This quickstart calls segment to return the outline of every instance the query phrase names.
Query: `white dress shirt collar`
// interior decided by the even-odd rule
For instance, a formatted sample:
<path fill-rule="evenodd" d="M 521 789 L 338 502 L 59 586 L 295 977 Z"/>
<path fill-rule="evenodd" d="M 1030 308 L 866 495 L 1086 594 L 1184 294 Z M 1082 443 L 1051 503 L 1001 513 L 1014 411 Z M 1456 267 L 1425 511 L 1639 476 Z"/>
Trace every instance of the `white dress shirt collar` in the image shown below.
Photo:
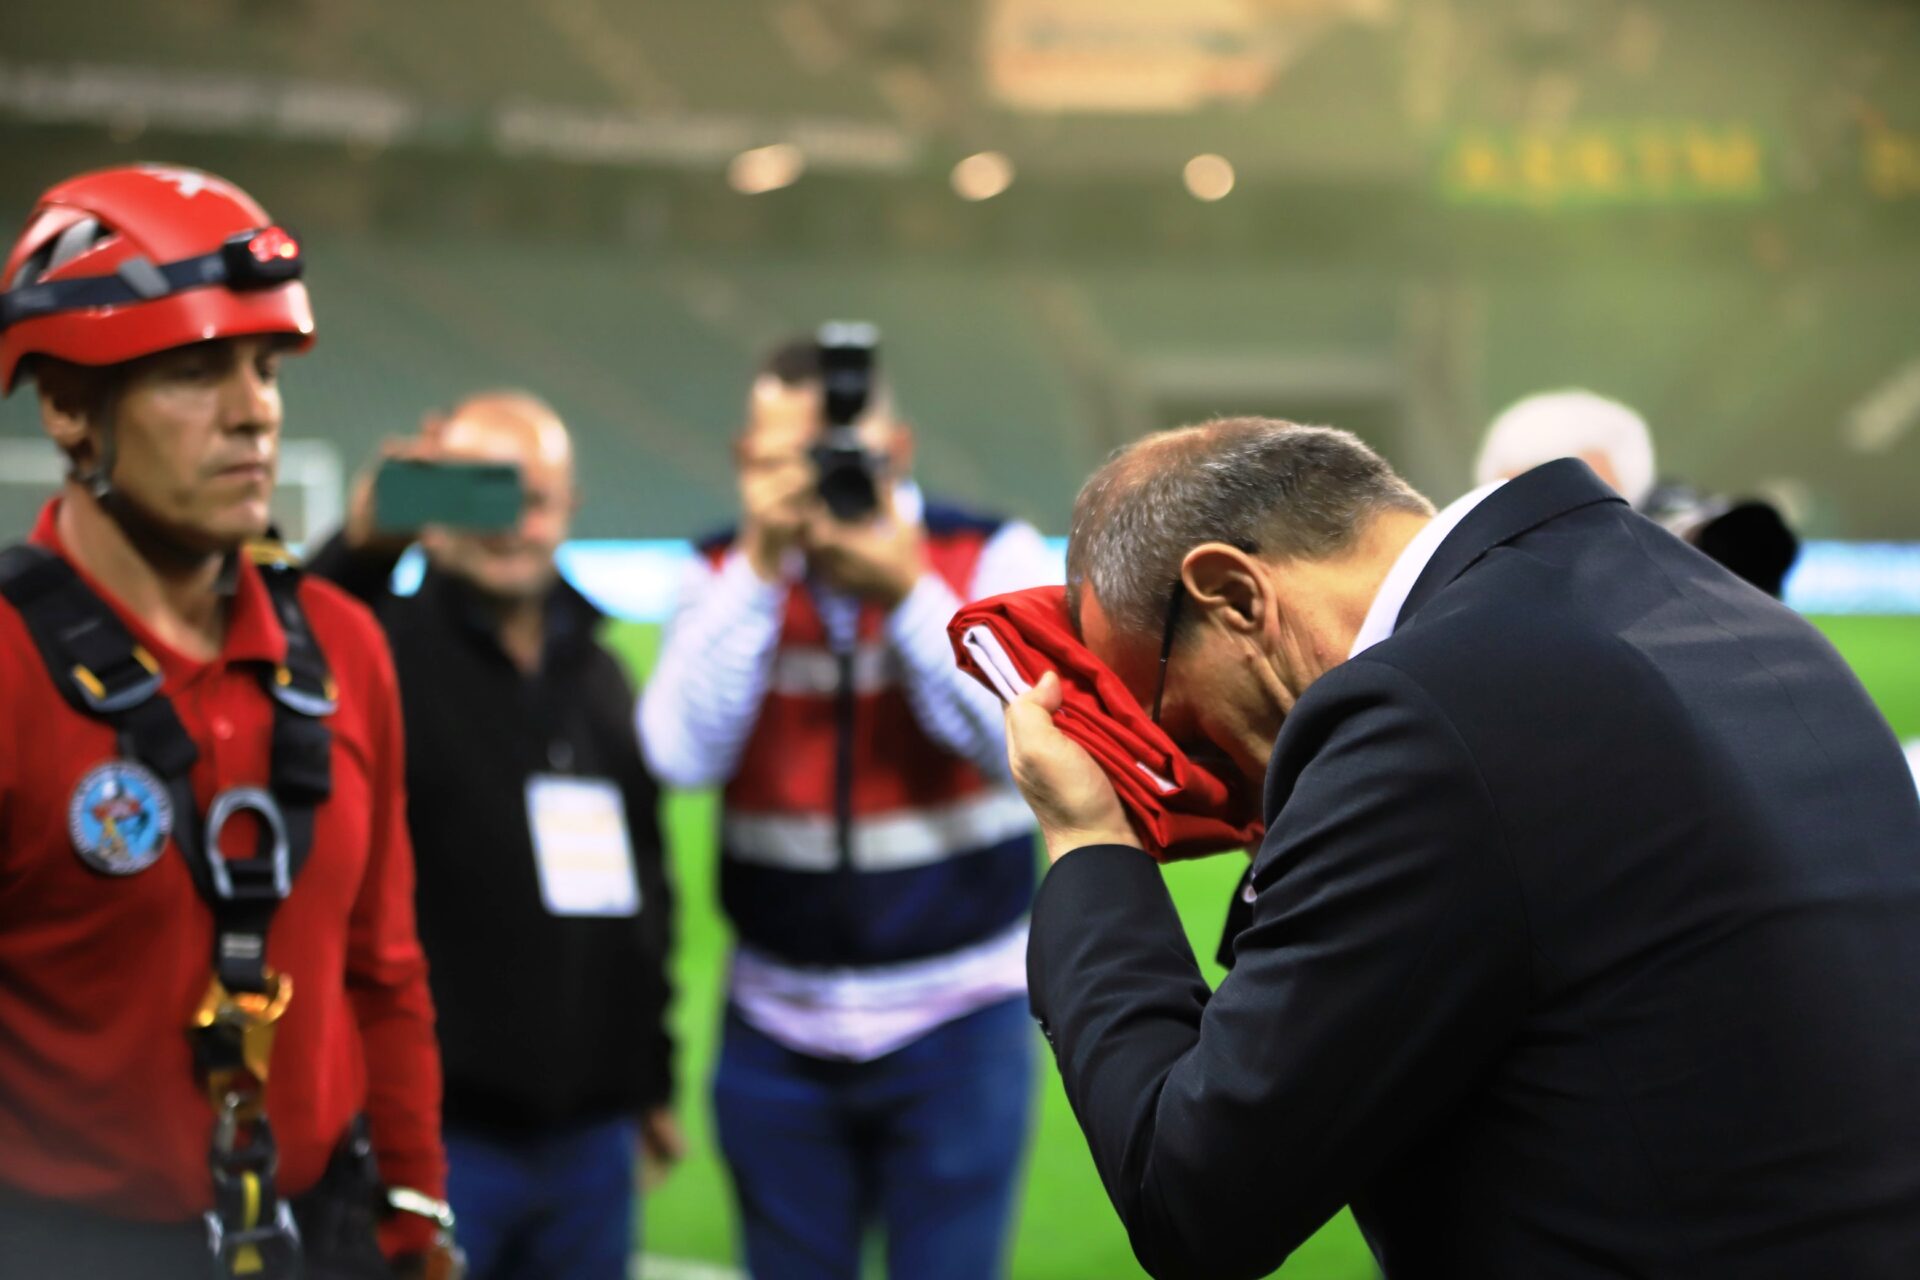
<path fill-rule="evenodd" d="M 1408 543 L 1389 570 L 1370 607 L 1348 656 L 1353 657 L 1393 635 L 1401 612 L 1415 584 L 1445 539 L 1473 509 L 1506 481 L 1495 481 L 1470 492 L 1447 506 Z"/>

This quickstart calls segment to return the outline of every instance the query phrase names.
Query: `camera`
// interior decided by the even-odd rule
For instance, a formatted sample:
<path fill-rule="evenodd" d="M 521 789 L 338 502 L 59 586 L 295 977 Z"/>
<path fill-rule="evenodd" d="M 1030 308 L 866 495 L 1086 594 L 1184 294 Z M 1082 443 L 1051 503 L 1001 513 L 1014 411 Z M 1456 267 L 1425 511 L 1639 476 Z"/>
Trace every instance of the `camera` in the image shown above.
<path fill-rule="evenodd" d="M 823 386 L 825 426 L 824 439 L 809 451 L 817 473 L 817 490 L 833 519 L 853 523 L 870 518 L 879 508 L 879 483 L 886 466 L 886 457 L 864 447 L 855 425 L 870 403 L 874 390 L 878 333 L 873 325 L 861 322 L 831 322 L 820 327 L 816 339 Z"/>
<path fill-rule="evenodd" d="M 1706 493 L 1682 484 L 1665 484 L 1653 491 L 1644 506 L 1645 514 L 1744 580 L 1777 598 L 1781 597 L 1786 576 L 1799 556 L 1800 542 L 1777 508 L 1758 499 L 1737 499 Z"/>

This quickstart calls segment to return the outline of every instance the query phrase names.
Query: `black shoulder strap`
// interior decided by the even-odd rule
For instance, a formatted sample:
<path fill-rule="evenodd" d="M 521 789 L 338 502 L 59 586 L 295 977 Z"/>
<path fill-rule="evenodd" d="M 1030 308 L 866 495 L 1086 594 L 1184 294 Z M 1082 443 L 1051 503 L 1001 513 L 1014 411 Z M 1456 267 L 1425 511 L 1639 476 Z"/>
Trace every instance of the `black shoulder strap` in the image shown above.
<path fill-rule="evenodd" d="M 337 704 L 337 691 L 324 655 L 314 635 L 298 595 L 304 573 L 292 559 L 276 546 L 259 546 L 250 552 L 259 570 L 288 644 L 283 666 L 275 672 L 271 692 L 276 701 L 301 714 L 317 719 L 333 714 Z"/>
<path fill-rule="evenodd" d="M 164 779 L 188 773 L 199 755 L 167 699 L 159 696 L 162 680 L 157 663 L 64 559 L 41 547 L 23 544 L 0 551 L 0 592 L 20 614 L 58 690 L 78 712 L 111 722 L 135 755 Z"/>
<path fill-rule="evenodd" d="M 263 675 L 265 688 L 275 702 L 270 772 L 272 794 L 284 821 L 289 847 L 288 878 L 297 875 L 311 851 L 316 808 L 331 795 L 331 733 L 326 720 L 337 708 L 337 688 L 298 596 L 302 573 L 289 559 L 261 566 L 261 573 L 286 639 L 286 653 L 281 667 Z"/>

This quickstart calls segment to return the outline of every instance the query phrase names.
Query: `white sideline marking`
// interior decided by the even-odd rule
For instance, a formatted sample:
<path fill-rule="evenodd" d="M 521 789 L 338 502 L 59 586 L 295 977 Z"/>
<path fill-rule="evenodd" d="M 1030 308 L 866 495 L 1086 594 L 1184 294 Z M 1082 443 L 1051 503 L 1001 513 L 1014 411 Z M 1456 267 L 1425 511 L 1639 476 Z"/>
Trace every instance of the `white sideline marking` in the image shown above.
<path fill-rule="evenodd" d="M 668 1258 L 652 1255 L 642 1255 L 634 1259 L 630 1269 L 633 1280 L 747 1280 L 745 1273 L 724 1265 L 690 1260 Z"/>

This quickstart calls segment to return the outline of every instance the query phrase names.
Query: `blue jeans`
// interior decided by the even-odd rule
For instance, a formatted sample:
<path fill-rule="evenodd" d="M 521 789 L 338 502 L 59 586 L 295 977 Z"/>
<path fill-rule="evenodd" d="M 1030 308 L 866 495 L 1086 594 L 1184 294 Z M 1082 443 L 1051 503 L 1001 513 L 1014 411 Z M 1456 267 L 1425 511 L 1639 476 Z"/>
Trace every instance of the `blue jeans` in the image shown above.
<path fill-rule="evenodd" d="M 717 1134 L 732 1176 L 748 1268 L 755 1280 L 858 1280 L 866 1231 L 877 1223 L 884 1232 L 889 1275 L 898 1280 L 986 1280 L 1004 1274 L 1021 1162 L 1031 1115 L 1035 1031 L 1023 998 L 1014 998 L 965 1016 L 878 1060 L 861 1063 L 822 1060 L 789 1050 L 751 1027 L 730 1008 L 714 1087 Z"/>
<path fill-rule="evenodd" d="M 531 1137 L 506 1139 L 451 1128 L 443 1135 L 449 1164 L 448 1196 L 457 1219 L 456 1234 L 469 1259 L 469 1280 L 625 1280 L 636 1243 L 635 1120 L 623 1117 Z"/>

